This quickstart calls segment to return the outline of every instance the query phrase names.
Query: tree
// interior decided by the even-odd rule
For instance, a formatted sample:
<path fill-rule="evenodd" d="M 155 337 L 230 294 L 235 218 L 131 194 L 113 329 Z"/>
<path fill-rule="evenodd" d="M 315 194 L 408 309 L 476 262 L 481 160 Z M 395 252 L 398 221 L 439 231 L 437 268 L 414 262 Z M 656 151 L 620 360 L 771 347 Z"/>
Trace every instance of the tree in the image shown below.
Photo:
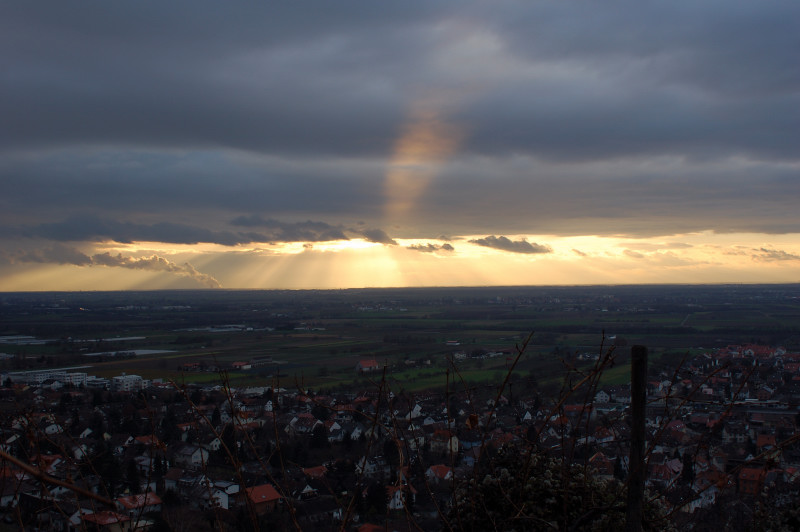
<path fill-rule="evenodd" d="M 141 480 L 139 470 L 137 465 L 135 461 L 131 459 L 127 461 L 126 468 L 126 480 L 130 489 L 132 493 L 138 493 L 141 489 Z"/>
<path fill-rule="evenodd" d="M 317 449 L 324 448 L 329 446 L 328 435 L 328 429 L 323 423 L 319 423 L 314 427 L 311 440 L 310 447 Z"/>
<path fill-rule="evenodd" d="M 625 528 L 626 514 L 624 485 L 616 480 L 602 480 L 580 465 L 570 463 L 564 459 L 551 458 L 528 449 L 507 448 L 500 451 L 493 460 L 479 467 L 470 481 L 457 486 L 453 506 L 448 518 L 452 527 L 457 529 L 538 531 L 543 530 L 612 530 Z M 659 499 L 648 496 L 645 511 L 645 530 L 671 530 L 665 508 Z"/>
<path fill-rule="evenodd" d="M 621 456 L 618 454 L 615 460 L 614 465 L 613 475 L 617 480 L 624 481 L 626 476 L 623 466 Z"/>
<path fill-rule="evenodd" d="M 373 512 L 380 515 L 386 512 L 388 501 L 388 496 L 385 486 L 379 482 L 372 482 L 366 490 L 366 495 L 364 501 L 365 511 L 368 513 Z"/>
<path fill-rule="evenodd" d="M 684 452 L 682 459 L 682 463 L 683 465 L 681 473 L 681 481 L 687 484 L 691 485 L 695 480 L 695 476 L 694 457 L 688 452 Z"/>
<path fill-rule="evenodd" d="M 153 465 L 153 471 L 155 476 L 159 478 L 165 474 L 165 467 L 164 462 L 161 455 L 156 455 Z"/>
<path fill-rule="evenodd" d="M 330 409 L 322 405 L 317 404 L 311 409 L 311 414 L 317 419 L 321 421 L 327 421 L 330 417 Z"/>

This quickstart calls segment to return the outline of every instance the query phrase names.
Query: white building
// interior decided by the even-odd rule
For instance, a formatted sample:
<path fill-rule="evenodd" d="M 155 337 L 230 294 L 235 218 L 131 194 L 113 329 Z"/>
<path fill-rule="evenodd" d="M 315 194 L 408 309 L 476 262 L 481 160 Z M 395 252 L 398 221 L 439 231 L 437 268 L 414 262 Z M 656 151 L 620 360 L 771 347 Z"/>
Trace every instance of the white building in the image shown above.
<path fill-rule="evenodd" d="M 141 390 L 149 386 L 150 382 L 137 375 L 128 375 L 124 374 L 112 378 L 111 387 L 111 391 L 121 391 L 128 392 Z"/>

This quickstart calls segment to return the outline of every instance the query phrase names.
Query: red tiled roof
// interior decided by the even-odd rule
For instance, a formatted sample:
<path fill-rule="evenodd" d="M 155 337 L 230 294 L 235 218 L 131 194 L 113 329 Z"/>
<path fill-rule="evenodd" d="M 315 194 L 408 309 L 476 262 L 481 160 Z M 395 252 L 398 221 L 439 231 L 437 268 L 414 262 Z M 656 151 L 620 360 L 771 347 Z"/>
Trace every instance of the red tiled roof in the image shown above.
<path fill-rule="evenodd" d="M 451 472 L 451 468 L 443 464 L 436 464 L 438 465 L 433 465 L 428 468 L 433 474 L 436 477 L 440 479 L 445 479 L 450 472 Z"/>
<path fill-rule="evenodd" d="M 261 503 L 275 501 L 283 498 L 271 484 L 264 484 L 262 485 L 256 486 L 246 489 L 247 496 L 254 503 Z"/>
<path fill-rule="evenodd" d="M 144 436 L 139 436 L 135 438 L 136 442 L 144 445 L 161 447 L 162 445 L 159 439 L 154 435 L 146 435 Z"/>
<path fill-rule="evenodd" d="M 357 529 L 357 532 L 383 532 L 387 530 L 387 528 L 382 526 L 370 523 L 365 523 Z"/>
<path fill-rule="evenodd" d="M 151 491 L 146 494 L 142 494 L 120 497 L 117 500 L 123 507 L 129 510 L 141 508 L 147 506 L 159 505 L 163 503 L 157 495 Z"/>
<path fill-rule="evenodd" d="M 763 479 L 766 474 L 763 468 L 743 468 L 739 474 L 739 478 L 743 480 L 759 480 Z"/>
<path fill-rule="evenodd" d="M 303 469 L 304 474 L 310 478 L 315 479 L 323 478 L 327 472 L 327 468 L 323 465 L 312 467 Z"/>
<path fill-rule="evenodd" d="M 768 445 L 773 447 L 776 446 L 776 440 L 775 435 L 763 434 L 759 434 L 757 438 L 757 444 L 756 442 L 757 449 Z"/>
<path fill-rule="evenodd" d="M 129 521 L 130 518 L 112 511 L 103 511 L 99 512 L 87 514 L 82 514 L 82 521 L 94 523 L 101 526 L 114 524 Z"/>

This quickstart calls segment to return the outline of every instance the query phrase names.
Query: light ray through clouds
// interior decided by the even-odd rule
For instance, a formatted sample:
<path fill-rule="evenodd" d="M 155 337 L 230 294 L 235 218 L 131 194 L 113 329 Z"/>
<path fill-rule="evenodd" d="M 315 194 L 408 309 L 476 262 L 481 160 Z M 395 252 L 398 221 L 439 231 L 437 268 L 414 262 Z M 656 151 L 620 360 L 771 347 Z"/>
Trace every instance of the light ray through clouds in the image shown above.
<path fill-rule="evenodd" d="M 105 3 L 98 9 L 76 10 L 57 0 L 0 4 L 0 59 L 2 84 L 0 143 L 0 290 L 213 288 L 330 288 L 416 285 L 767 282 L 800 282 L 800 222 L 796 205 L 800 192 L 800 72 L 798 68 L 800 1 L 781 0 L 738 3 L 688 0 L 642 4 L 629 0 L 594 6 L 563 2 L 409 2 L 373 4 L 319 1 L 229 7 L 196 0 L 165 3 Z"/>
<path fill-rule="evenodd" d="M 454 154 L 465 133 L 463 129 L 446 121 L 430 102 L 416 103 L 409 115 L 408 122 L 403 126 L 401 134 L 394 146 L 393 153 L 386 172 L 385 187 L 386 200 L 385 217 L 389 223 L 404 222 L 407 215 L 412 214 L 417 202 L 425 193 L 447 158 Z"/>

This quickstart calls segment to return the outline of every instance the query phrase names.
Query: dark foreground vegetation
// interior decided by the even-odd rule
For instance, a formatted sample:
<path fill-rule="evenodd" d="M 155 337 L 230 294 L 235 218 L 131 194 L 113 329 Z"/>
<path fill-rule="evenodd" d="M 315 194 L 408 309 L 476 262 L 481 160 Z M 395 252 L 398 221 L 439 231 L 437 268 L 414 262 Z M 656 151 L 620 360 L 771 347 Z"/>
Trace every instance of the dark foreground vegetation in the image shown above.
<path fill-rule="evenodd" d="M 800 491 L 800 449 L 796 444 L 800 385 L 800 286 L 715 286 L 711 287 L 626 287 L 506 288 L 305 292 L 216 292 L 2 294 L 2 371 L 2 505 L 8 529 L 91 530 L 611 530 L 626 526 L 631 437 L 629 352 L 632 344 L 648 345 L 650 353 L 647 398 L 645 505 L 641 525 L 646 530 L 794 530 L 799 524 L 794 503 Z"/>

